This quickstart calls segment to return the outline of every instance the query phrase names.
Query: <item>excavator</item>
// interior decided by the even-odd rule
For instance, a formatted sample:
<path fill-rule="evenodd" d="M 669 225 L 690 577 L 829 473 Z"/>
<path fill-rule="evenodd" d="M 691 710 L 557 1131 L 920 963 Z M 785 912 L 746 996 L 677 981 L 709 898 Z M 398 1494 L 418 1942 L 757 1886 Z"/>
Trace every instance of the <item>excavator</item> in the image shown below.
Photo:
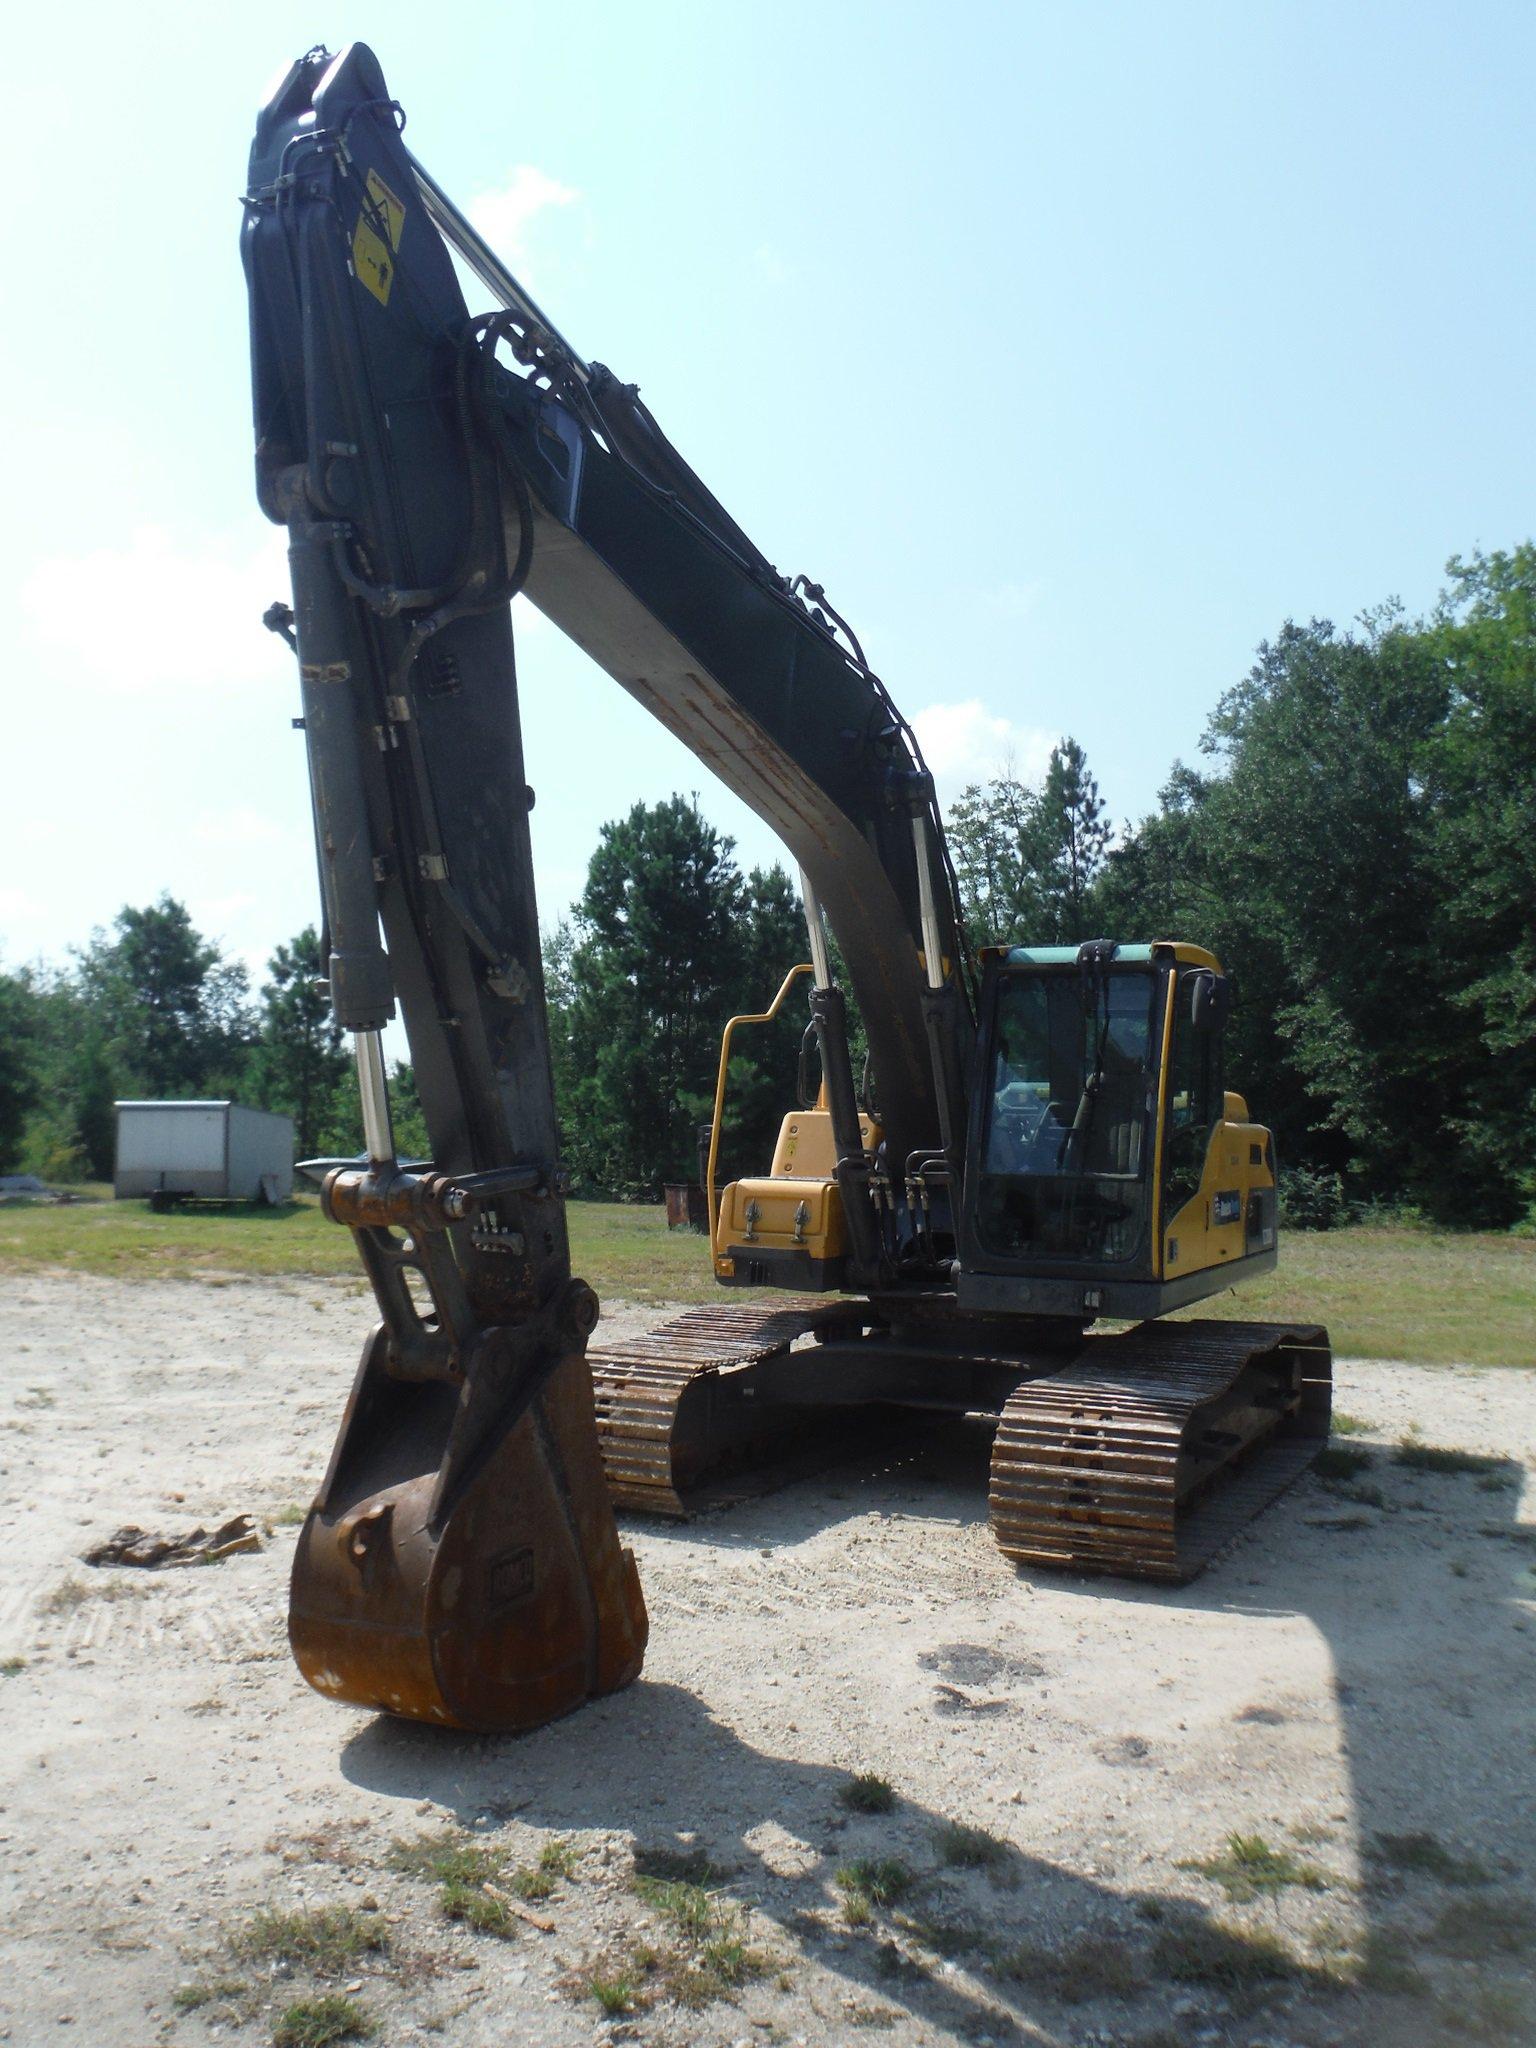
<path fill-rule="evenodd" d="M 529 1730 L 635 1678 L 646 1650 L 647 1610 L 614 1507 L 673 1515 L 868 1408 L 968 1418 L 992 1430 L 990 1521 L 1006 1557 L 1043 1567 L 1185 1581 L 1305 1468 L 1329 1432 L 1331 1352 L 1320 1327 L 1166 1318 L 1277 1263 L 1275 1150 L 1222 1067 L 1230 982 L 1212 953 L 1180 942 L 970 947 L 932 779 L 913 733 L 820 584 L 781 575 L 678 453 L 632 386 L 577 352 L 403 142 L 404 115 L 367 46 L 300 57 L 259 112 L 244 211 L 259 505 L 288 535 L 292 595 L 265 616 L 297 656 L 332 1009 L 355 1046 L 366 1154 L 326 1164 L 322 1208 L 351 1231 L 378 1305 L 329 1465 L 297 1541 L 289 1633 L 300 1671 L 323 1695 L 405 1717 L 483 1731 Z M 511 616 L 522 593 L 773 828 L 798 866 L 809 948 L 766 1010 L 727 1027 L 704 1167 L 717 1301 L 632 1342 L 596 1343 L 597 1297 L 572 1274 L 544 998 Z M 796 1091 L 767 1171 L 718 1185 L 731 1043 L 809 978 L 809 1018 Z M 382 1034 L 401 1015 L 431 1146 L 429 1162 L 398 1158 Z M 468 279 L 495 307 L 469 313 Z M 855 1072 L 853 1017 L 868 1047 Z"/>

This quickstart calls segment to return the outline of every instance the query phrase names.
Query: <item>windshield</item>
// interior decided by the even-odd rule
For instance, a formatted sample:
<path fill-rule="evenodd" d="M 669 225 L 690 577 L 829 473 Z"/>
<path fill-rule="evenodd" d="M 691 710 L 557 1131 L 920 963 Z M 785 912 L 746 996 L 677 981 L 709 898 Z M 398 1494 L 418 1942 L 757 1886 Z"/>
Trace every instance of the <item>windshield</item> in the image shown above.
<path fill-rule="evenodd" d="M 1009 1256 L 1101 1261 L 1129 1259 L 1140 1244 L 1146 1211 L 1146 1167 L 1156 1090 L 1151 1054 L 1154 978 L 1146 972 L 1114 971 L 1088 980 L 1073 971 L 1010 975 L 998 987 L 993 1056 L 977 1222 L 990 1248 Z"/>

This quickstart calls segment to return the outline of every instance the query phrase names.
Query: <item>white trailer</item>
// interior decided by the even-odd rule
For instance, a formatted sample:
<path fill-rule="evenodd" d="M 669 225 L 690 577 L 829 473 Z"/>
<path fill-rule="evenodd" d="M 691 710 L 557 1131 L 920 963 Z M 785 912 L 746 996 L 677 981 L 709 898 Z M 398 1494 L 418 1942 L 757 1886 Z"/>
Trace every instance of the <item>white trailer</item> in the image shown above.
<path fill-rule="evenodd" d="M 159 1207 L 183 1199 L 281 1202 L 291 1195 L 293 1183 L 294 1126 L 289 1117 L 250 1109 L 227 1100 L 117 1101 L 117 1134 L 114 1191 L 116 1198 L 148 1198 Z"/>

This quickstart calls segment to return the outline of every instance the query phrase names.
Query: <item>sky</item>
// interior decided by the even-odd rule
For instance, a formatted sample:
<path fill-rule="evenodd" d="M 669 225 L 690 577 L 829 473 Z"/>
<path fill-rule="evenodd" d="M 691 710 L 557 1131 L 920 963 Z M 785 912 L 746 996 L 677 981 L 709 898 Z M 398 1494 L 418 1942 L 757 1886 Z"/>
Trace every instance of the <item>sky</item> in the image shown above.
<path fill-rule="evenodd" d="M 11 314 L 3 331 L 7 614 L 0 960 L 60 959 L 123 906 L 170 892 L 257 976 L 270 949 L 316 916 L 294 664 L 259 616 L 287 588 L 282 539 L 254 504 L 239 200 L 256 106 L 296 54 L 369 40 L 409 118 L 408 143 L 481 226 L 578 350 L 635 383 L 673 441 L 778 567 L 820 580 L 920 733 L 944 796 L 1007 768 L 1038 775 L 1053 738 L 1078 738 L 1117 821 L 1146 812 L 1175 757 L 1194 758 L 1211 707 L 1287 617 L 1348 620 L 1392 595 L 1416 612 L 1434 603 L 1447 557 L 1530 537 L 1532 76 L 1536 13 L 1528 4 L 968 4 L 968 0 L 584 1 L 580 8 L 491 4 L 72 5 L 65 35 L 36 44 L 7 95 L 0 246 Z M 601 824 L 637 802 L 692 791 L 749 863 L 777 857 L 774 837 L 554 629 L 518 601 L 518 658 L 542 918 L 551 924 L 578 893 Z"/>

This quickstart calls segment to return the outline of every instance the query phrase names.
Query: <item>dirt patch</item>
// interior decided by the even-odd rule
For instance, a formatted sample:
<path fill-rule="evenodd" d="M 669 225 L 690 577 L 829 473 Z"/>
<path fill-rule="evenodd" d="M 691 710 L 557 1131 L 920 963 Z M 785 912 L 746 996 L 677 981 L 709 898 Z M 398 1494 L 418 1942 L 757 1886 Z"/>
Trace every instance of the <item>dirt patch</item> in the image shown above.
<path fill-rule="evenodd" d="M 986 1531 L 984 1442 L 925 1425 L 900 1445 L 683 1527 L 630 1522 L 653 1619 L 643 1682 L 521 1743 L 454 1737 L 336 1709 L 303 1688 L 286 1655 L 283 1608 L 297 1515 L 324 1463 L 368 1320 L 354 1291 L 311 1281 L 196 1286 L 27 1276 L 5 1281 L 0 1427 L 0 2032 L 9 2042 L 252 2043 L 354 2008 L 382 2041 L 699 2044 L 1212 2042 L 1431 2046 L 1473 2014 L 1484 2042 L 1528 2040 L 1536 1867 L 1530 1723 L 1536 1592 L 1527 1455 L 1536 1432 L 1536 1378 L 1514 1372 L 1345 1365 L 1344 1405 L 1371 1418 L 1371 1517 L 1332 1516 L 1324 1481 L 1307 1480 L 1195 1586 L 1177 1592 L 1014 1571 Z M 212 1523 L 234 1503 L 256 1512 L 264 1548 L 206 1570 L 136 1575 L 140 1598 L 74 1597 L 82 1551 L 117 1528 Z M 865 1812 L 843 1795 L 859 1773 L 889 1782 L 895 1801 Z M 1393 1458 L 1415 1424 L 1414 1442 L 1466 1454 L 1465 1461 Z M 425 1837 L 456 1861 L 426 1870 L 398 1847 Z M 653 1323 L 649 1308 L 608 1320 L 616 1334 Z"/>

